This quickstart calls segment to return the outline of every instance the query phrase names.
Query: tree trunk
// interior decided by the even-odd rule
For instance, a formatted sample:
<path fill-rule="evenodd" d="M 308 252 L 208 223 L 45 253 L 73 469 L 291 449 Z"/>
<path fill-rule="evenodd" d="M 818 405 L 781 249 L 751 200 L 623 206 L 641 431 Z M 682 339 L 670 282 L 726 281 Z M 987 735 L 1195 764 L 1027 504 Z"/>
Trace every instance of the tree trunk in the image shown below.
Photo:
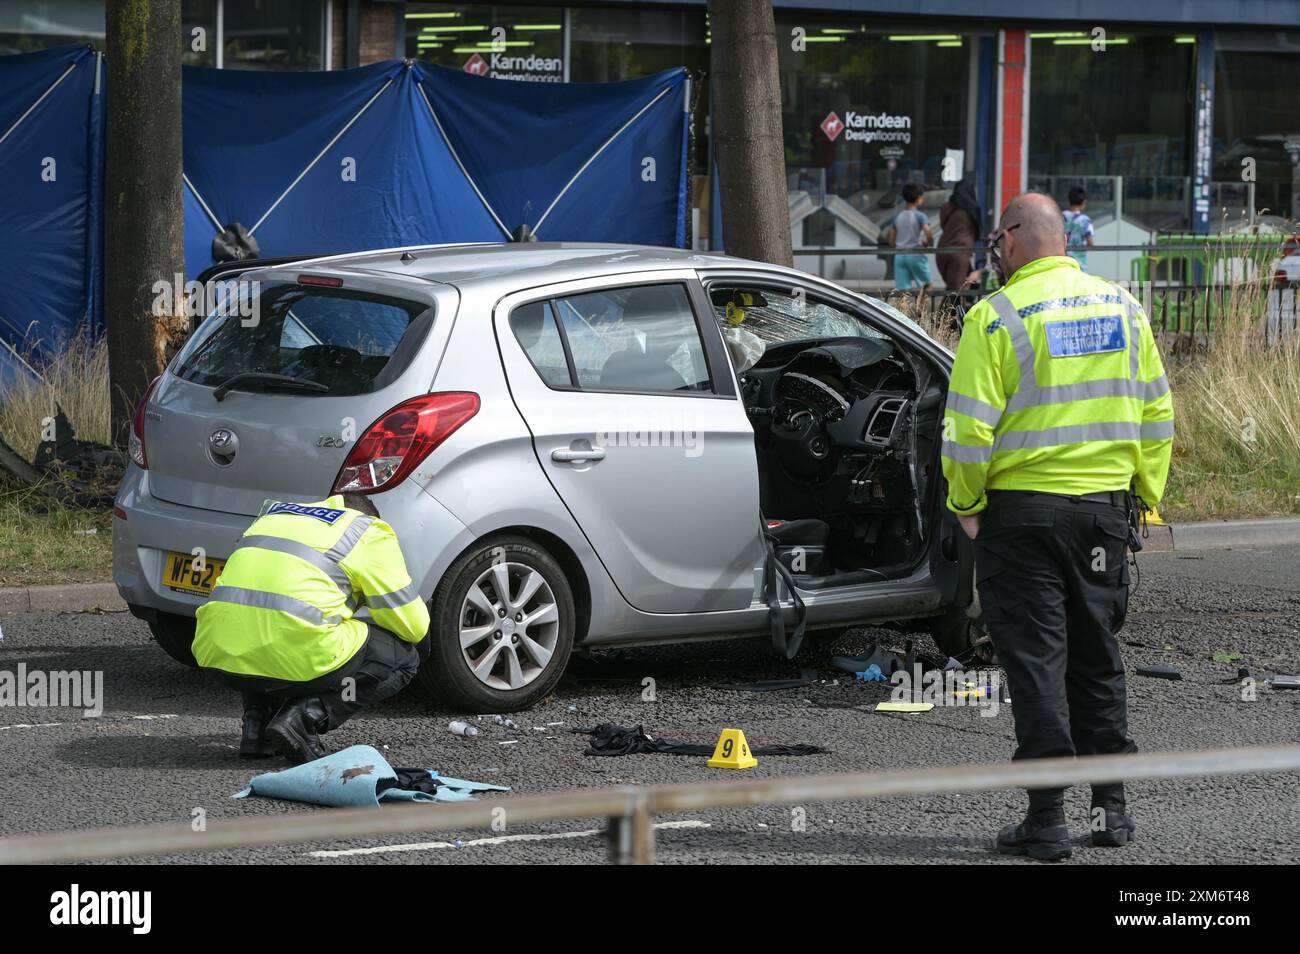
<path fill-rule="evenodd" d="M 160 374 L 184 327 L 183 288 L 177 288 L 177 277 L 184 274 L 181 127 L 181 67 L 182 47 L 181 0 L 108 0 L 106 12 L 106 59 L 108 68 L 105 203 L 105 290 L 113 441 L 125 445 L 134 409 L 153 377 Z M 166 282 L 163 295 L 154 286 Z"/>
<path fill-rule="evenodd" d="M 725 250 L 732 255 L 788 266 L 792 264 L 791 235 L 785 168 L 781 102 L 774 17 L 771 0 L 708 0 L 712 41 L 710 78 L 713 147 L 719 170 Z"/>

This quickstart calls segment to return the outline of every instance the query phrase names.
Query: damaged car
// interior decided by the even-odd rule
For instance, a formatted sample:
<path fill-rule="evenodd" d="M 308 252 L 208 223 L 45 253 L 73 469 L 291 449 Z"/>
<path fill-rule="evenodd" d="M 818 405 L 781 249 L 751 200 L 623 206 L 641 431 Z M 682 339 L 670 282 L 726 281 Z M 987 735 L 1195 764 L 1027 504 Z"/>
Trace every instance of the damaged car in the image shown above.
<path fill-rule="evenodd" d="M 497 712 L 527 708 L 553 690 L 574 650 L 761 635 L 790 657 L 804 639 L 887 622 L 929 629 L 947 654 L 979 653 L 986 641 L 974 595 L 972 547 L 948 509 L 938 454 L 952 354 L 891 307 L 793 269 L 683 250 L 574 244 L 520 243 L 409 248 L 291 261 L 230 263 L 211 276 L 251 294 L 253 309 L 215 307 L 144 397 L 134 419 L 130 464 L 114 508 L 114 577 L 123 598 L 169 654 L 190 665 L 195 616 L 243 532 L 268 500 L 314 501 L 345 490 L 367 493 L 398 534 L 415 584 L 431 608 L 433 649 L 419 677 L 441 700 L 464 711 Z"/>

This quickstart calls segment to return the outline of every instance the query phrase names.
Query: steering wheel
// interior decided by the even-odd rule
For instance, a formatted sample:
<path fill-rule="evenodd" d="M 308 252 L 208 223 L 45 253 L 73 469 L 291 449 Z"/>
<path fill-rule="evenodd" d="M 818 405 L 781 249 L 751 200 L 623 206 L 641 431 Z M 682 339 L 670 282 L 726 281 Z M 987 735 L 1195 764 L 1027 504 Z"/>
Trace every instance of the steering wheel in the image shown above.
<path fill-rule="evenodd" d="M 773 424 L 771 430 L 777 455 L 790 473 L 803 477 L 812 477 L 824 470 L 835 448 L 825 428 L 828 422 L 840 420 L 850 408 L 849 403 L 827 384 L 815 378 L 796 372 L 786 372 L 777 382 Z"/>

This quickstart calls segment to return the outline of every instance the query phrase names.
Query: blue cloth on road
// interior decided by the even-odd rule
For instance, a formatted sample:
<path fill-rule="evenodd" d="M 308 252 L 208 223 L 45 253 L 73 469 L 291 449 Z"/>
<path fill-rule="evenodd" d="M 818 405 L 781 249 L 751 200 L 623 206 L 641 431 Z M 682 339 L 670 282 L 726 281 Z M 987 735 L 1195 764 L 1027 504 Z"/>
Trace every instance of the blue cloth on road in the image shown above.
<path fill-rule="evenodd" d="M 508 787 L 447 777 L 433 770 L 428 770 L 431 777 L 441 783 L 434 794 L 390 787 L 378 792 L 380 782 L 396 782 L 398 774 L 377 750 L 367 745 L 355 745 L 317 760 L 281 771 L 262 774 L 253 778 L 248 787 L 232 796 L 237 799 L 255 795 L 333 807 L 377 806 L 382 801 L 448 802 L 469 800 L 478 792 L 507 792 Z"/>
<path fill-rule="evenodd" d="M 865 670 L 855 673 L 856 680 L 864 682 L 883 682 L 887 681 L 886 677 L 878 664 L 872 662 Z"/>

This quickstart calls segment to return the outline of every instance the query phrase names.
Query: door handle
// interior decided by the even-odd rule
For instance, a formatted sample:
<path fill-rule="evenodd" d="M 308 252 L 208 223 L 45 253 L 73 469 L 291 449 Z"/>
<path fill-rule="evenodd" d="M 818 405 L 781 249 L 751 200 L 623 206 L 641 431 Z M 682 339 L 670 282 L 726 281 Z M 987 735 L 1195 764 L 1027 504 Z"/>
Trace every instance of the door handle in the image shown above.
<path fill-rule="evenodd" d="M 605 449 L 600 447 L 594 447 L 589 449 L 555 448 L 551 453 L 551 460 L 558 462 L 565 462 L 569 463 L 599 461 L 605 459 Z"/>

